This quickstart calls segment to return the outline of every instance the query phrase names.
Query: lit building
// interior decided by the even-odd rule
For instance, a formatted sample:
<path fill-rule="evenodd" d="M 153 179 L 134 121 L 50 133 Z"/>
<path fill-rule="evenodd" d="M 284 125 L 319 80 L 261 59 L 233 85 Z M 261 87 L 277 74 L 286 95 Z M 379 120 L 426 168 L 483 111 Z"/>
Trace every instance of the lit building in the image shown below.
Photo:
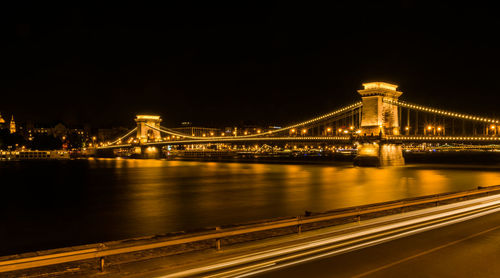
<path fill-rule="evenodd" d="M 5 127 L 6 122 L 5 121 L 2 116 L 0 112 L 0 129 L 4 129 Z"/>
<path fill-rule="evenodd" d="M 12 115 L 10 123 L 10 132 L 11 134 L 16 133 L 16 125 L 14 120 L 14 116 Z"/>

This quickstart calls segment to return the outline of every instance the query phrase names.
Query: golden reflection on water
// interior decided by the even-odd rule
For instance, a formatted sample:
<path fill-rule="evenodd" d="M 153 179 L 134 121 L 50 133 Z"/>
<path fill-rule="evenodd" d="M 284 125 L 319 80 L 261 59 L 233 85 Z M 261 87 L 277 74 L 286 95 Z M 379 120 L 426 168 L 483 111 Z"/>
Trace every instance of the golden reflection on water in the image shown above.
<path fill-rule="evenodd" d="M 353 167 L 347 164 L 329 165 L 305 165 L 199 162 L 156 160 L 89 160 L 91 168 L 110 167 L 115 168 L 115 178 L 119 188 L 114 201 L 119 203 L 129 222 L 123 224 L 124 228 L 136 230 L 137 234 L 148 234 L 243 222 L 259 219 L 303 214 L 305 210 L 316 211 L 325 211 L 339 208 L 453 191 L 471 189 L 481 185 L 500 184 L 500 174 L 496 169 L 478 170 L 448 168 L 444 166 L 368 168 Z"/>

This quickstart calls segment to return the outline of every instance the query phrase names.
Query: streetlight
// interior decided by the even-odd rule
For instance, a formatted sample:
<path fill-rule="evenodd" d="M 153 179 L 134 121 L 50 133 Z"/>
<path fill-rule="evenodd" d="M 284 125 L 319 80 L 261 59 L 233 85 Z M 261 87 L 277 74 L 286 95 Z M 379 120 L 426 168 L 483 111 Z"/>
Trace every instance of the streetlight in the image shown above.
<path fill-rule="evenodd" d="M 302 133 L 305 135 L 307 133 L 307 129 L 302 129 Z"/>

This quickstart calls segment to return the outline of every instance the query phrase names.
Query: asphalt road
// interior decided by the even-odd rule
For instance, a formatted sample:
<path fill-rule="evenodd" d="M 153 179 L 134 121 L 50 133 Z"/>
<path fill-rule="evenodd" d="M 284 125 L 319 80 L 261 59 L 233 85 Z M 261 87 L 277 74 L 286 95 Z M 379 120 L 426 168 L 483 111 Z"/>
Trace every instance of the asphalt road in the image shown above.
<path fill-rule="evenodd" d="M 354 277 L 500 277 L 500 213 L 494 213 L 482 217 L 414 235 L 356 251 L 292 266 L 260 274 L 254 277 Z"/>

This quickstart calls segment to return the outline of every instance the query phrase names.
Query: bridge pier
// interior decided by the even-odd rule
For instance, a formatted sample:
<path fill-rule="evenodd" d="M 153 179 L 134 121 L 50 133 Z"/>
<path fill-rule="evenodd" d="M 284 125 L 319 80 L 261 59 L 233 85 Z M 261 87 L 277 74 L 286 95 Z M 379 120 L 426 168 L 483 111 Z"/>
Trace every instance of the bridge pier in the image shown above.
<path fill-rule="evenodd" d="M 402 144 L 388 144 L 377 142 L 373 142 L 371 143 L 363 143 L 358 146 L 358 154 L 354 160 L 354 166 L 370 166 L 374 167 L 383 166 L 401 166 L 405 164 L 403 153 Z"/>
<path fill-rule="evenodd" d="M 135 156 L 136 158 L 149 159 L 156 159 L 161 158 L 161 147 L 149 146 L 142 145 L 144 146 L 136 147 L 135 150 Z"/>

